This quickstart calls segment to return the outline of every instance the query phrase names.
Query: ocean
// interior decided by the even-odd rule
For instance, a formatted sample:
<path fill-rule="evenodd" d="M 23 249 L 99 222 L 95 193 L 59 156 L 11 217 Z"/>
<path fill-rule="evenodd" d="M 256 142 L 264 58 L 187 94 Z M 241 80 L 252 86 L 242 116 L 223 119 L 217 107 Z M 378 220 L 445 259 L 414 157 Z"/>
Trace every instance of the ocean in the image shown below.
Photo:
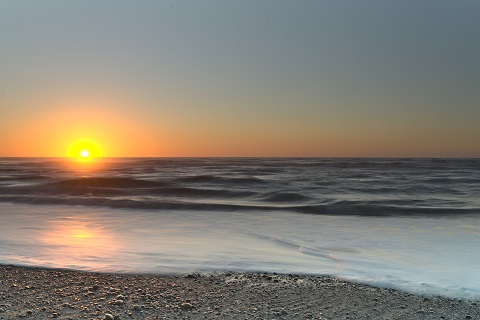
<path fill-rule="evenodd" d="M 0 158 L 0 263 L 105 272 L 150 273 L 249 271 L 325 275 L 418 293 L 466 298 L 480 298 L 480 159 L 253 158 L 106 158 L 91 163 L 49 158 Z"/>

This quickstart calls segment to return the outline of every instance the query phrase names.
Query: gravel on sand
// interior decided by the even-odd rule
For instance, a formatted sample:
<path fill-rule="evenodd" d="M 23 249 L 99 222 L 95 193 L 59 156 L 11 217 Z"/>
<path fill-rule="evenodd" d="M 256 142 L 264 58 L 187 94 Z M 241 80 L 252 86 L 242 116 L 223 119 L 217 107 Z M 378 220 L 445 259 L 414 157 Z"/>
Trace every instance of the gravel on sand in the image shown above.
<path fill-rule="evenodd" d="M 16 319 L 20 318 L 39 319 L 173 319 L 391 319 L 480 319 L 480 301 L 455 299 L 436 296 L 422 296 L 391 289 L 359 284 L 328 277 L 297 275 L 286 275 L 259 273 L 229 273 L 166 275 L 111 274 L 0 265 L 0 319 Z"/>

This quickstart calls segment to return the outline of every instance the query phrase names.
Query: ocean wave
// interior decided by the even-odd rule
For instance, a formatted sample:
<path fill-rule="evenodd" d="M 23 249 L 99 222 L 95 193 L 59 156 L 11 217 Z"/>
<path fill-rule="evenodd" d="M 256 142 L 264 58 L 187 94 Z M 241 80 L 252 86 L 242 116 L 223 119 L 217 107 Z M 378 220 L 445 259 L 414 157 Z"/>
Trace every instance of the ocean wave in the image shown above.
<path fill-rule="evenodd" d="M 57 187 L 61 188 L 78 187 L 87 187 L 110 188 L 149 188 L 163 186 L 168 185 L 167 183 L 147 180 L 134 179 L 130 178 L 112 177 L 113 178 L 105 177 L 86 177 L 84 178 L 79 178 L 63 180 L 49 183 L 44 185 L 46 187 Z"/>
<path fill-rule="evenodd" d="M 254 177 L 227 177 L 211 175 L 198 175 L 194 176 L 181 177 L 174 180 L 179 182 L 202 183 L 216 183 L 237 184 L 263 184 L 267 182 L 262 179 Z"/>
<path fill-rule="evenodd" d="M 100 206 L 115 208 L 124 208 L 170 210 L 215 211 L 223 211 L 227 212 L 232 211 L 240 212 L 254 211 L 259 212 L 284 211 L 318 215 L 339 215 L 380 216 L 436 216 L 470 214 L 480 214 L 480 207 L 470 208 L 463 208 L 459 207 L 451 208 L 442 207 L 396 206 L 389 205 L 345 204 L 295 205 L 288 205 L 280 206 L 263 203 L 253 204 L 245 204 L 232 202 L 228 203 L 222 203 L 217 201 L 211 202 L 206 201 L 200 202 L 183 201 L 167 199 L 123 198 L 112 198 L 100 197 L 92 195 L 84 197 L 46 196 L 36 195 L 0 195 L 0 201 L 33 204 L 61 204 L 91 206 Z"/>
<path fill-rule="evenodd" d="M 295 208 L 291 208 L 292 210 L 303 213 L 323 215 L 349 215 L 374 216 L 425 216 L 448 215 L 471 214 L 480 214 L 480 208 L 442 207 L 425 207 L 413 206 L 409 207 L 405 206 L 379 205 L 355 204 L 350 205 L 311 205 L 299 206 Z"/>
<path fill-rule="evenodd" d="M 310 200 L 311 198 L 302 194 L 294 192 L 272 192 L 265 194 L 262 198 L 262 200 L 270 202 L 294 202 Z"/>
<path fill-rule="evenodd" d="M 48 176 L 42 175 L 19 175 L 15 176 L 0 176 L 0 179 L 3 181 L 7 180 L 10 181 L 21 181 L 40 180 L 44 180 L 49 178 Z"/>
<path fill-rule="evenodd" d="M 41 196 L 39 195 L 0 195 L 0 201 L 31 204 L 59 204 L 108 207 L 115 208 L 123 208 L 173 210 L 215 211 L 223 210 L 224 211 L 251 210 L 255 209 L 259 210 L 267 208 L 261 205 L 257 206 L 211 202 L 197 202 L 162 200 L 137 199 L 133 198 L 129 199 L 121 198 L 109 198 L 92 196 L 82 197 Z"/>
<path fill-rule="evenodd" d="M 206 196 L 226 198 L 235 197 L 246 197 L 253 196 L 256 192 L 235 190 L 221 189 L 207 189 L 203 188 L 181 187 L 166 187 L 164 188 L 157 188 L 145 190 L 146 194 L 152 194 L 169 196 L 170 195 L 176 196 L 195 197 L 204 197 Z"/>
<path fill-rule="evenodd" d="M 176 185 L 169 181 L 155 181 L 125 178 L 112 178 L 96 177 L 94 178 L 80 178 L 64 180 L 34 185 L 20 186 L 12 186 L 0 188 L 0 194 L 17 195 L 35 195 L 42 196 L 55 195 L 102 196 L 117 196 L 122 195 L 135 197 L 148 196 L 157 196 L 200 197 L 225 198 L 236 198 L 251 197 L 257 193 L 253 191 L 222 188 L 186 187 Z"/>
<path fill-rule="evenodd" d="M 118 177 L 111 178 L 101 177 L 84 177 L 80 178 L 68 179 L 46 183 L 34 186 L 29 186 L 26 188 L 17 188 L 17 190 L 24 194 L 28 192 L 32 194 L 55 195 L 62 194 L 67 195 L 106 196 L 110 196 L 127 195 L 139 190 L 147 190 L 170 185 L 166 182 L 162 182 Z"/>

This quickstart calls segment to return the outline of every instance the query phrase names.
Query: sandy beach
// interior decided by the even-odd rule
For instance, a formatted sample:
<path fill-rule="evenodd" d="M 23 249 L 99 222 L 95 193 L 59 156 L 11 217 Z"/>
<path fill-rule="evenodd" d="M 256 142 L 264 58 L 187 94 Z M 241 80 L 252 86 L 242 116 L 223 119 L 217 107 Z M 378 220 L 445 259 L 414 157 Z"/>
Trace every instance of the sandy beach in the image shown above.
<path fill-rule="evenodd" d="M 41 319 L 55 318 L 60 319 L 480 319 L 480 301 L 453 299 L 436 296 L 422 296 L 385 288 L 379 288 L 328 277 L 255 273 L 237 273 L 158 275 L 109 274 L 21 267 L 0 265 L 0 319 L 14 319 L 18 318 Z"/>

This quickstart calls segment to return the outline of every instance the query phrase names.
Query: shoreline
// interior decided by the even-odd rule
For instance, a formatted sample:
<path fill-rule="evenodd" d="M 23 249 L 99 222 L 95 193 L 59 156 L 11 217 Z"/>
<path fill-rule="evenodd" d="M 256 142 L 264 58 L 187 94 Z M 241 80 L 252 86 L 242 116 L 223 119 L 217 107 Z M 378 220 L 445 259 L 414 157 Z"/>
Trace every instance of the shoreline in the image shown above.
<path fill-rule="evenodd" d="M 0 265 L 0 319 L 26 318 L 31 319 L 156 319 L 361 319 L 480 319 L 480 301 L 413 294 L 394 289 L 376 287 L 323 276 L 282 274 L 225 272 L 212 274 L 173 274 L 169 275 L 97 273 L 71 270 Z"/>

